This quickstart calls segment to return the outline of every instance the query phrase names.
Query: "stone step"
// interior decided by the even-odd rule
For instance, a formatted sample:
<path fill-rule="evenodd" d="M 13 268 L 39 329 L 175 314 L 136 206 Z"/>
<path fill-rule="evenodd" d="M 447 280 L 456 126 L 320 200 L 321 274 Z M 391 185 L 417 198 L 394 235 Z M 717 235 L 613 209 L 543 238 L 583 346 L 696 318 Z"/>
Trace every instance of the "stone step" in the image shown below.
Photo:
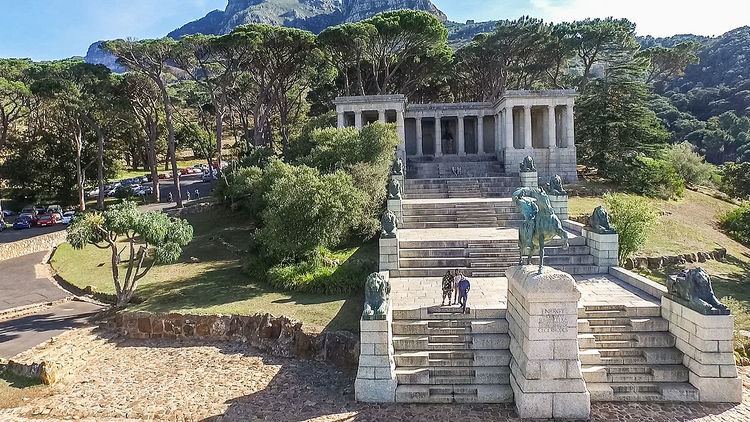
<path fill-rule="evenodd" d="M 399 242 L 399 249 L 434 249 L 457 248 L 477 249 L 484 248 L 505 248 L 518 250 L 518 243 L 517 239 L 506 239 L 502 240 L 409 240 L 407 241 L 403 240 Z M 569 239 L 569 246 L 585 246 L 585 239 L 580 237 L 573 237 Z M 558 239 L 554 239 L 546 247 L 553 248 L 562 247 L 562 241 Z M 580 314 L 581 318 L 586 314 Z M 583 307 L 580 311 L 583 312 Z"/>
<path fill-rule="evenodd" d="M 449 351 L 397 351 L 394 355 L 395 362 L 397 367 L 438 367 L 465 366 L 474 367 L 497 366 L 508 366 L 511 358 L 510 350 L 496 349 L 494 350 L 471 350 Z"/>
<path fill-rule="evenodd" d="M 405 229 L 446 229 L 477 228 L 515 228 L 520 227 L 522 221 L 503 221 L 487 222 L 475 221 L 473 222 L 434 222 L 412 223 L 403 223 L 400 228 Z"/>
<path fill-rule="evenodd" d="M 432 194 L 428 193 L 420 194 L 407 194 L 405 199 L 438 199 L 479 198 L 505 198 L 510 197 L 510 193 L 504 193 L 484 192 L 478 193 L 464 192 L 462 193 L 436 193 Z"/>
<path fill-rule="evenodd" d="M 595 306 L 586 305 L 586 306 L 578 308 L 578 317 L 582 319 L 603 319 L 611 318 L 660 317 L 661 311 L 659 305 L 649 306 L 641 306 L 637 307 L 631 306 L 607 305 Z M 598 309 L 600 308 L 607 308 L 605 309 Z"/>
<path fill-rule="evenodd" d="M 509 379 L 510 371 L 508 366 L 485 366 L 481 367 L 465 366 L 436 366 L 434 367 L 397 367 L 395 371 L 397 379 L 399 385 L 413 384 L 432 385 L 485 384 L 509 384 Z"/>
<path fill-rule="evenodd" d="M 598 333 L 638 331 L 643 332 L 668 332 L 668 321 L 659 317 L 638 318 L 622 317 L 614 317 L 612 318 L 604 318 L 578 319 L 578 329 L 579 333 Z"/>
<path fill-rule="evenodd" d="M 442 277 L 445 273 L 447 269 L 457 269 L 461 271 L 468 277 L 505 277 L 505 273 L 510 267 L 518 264 L 518 261 L 504 263 L 499 261 L 497 265 L 490 267 L 478 267 L 456 266 L 448 265 L 440 267 L 406 267 L 402 266 L 398 269 L 389 271 L 391 277 L 408 278 Z M 607 268 L 590 265 L 564 265 L 548 264 L 546 261 L 545 264 L 564 272 L 574 275 L 581 275 L 603 273 Z"/>
<path fill-rule="evenodd" d="M 673 347 L 675 344 L 675 337 L 671 334 L 667 332 L 629 332 L 627 333 L 586 333 L 578 334 L 578 339 L 579 347 L 583 349 L 639 348 L 664 347 Z"/>
<path fill-rule="evenodd" d="M 447 335 L 470 334 L 504 334 L 508 332 L 508 322 L 504 319 L 493 319 L 483 320 L 476 319 L 472 320 L 445 320 L 441 321 L 427 320 L 394 320 L 392 324 L 393 335 Z"/>
<path fill-rule="evenodd" d="M 508 349 L 510 337 L 506 334 L 473 334 L 465 341 L 458 341 L 457 335 L 452 341 L 446 342 L 439 342 L 431 341 L 437 336 L 417 335 L 393 335 L 393 341 L 394 349 L 400 351 L 426 351 L 449 350 L 477 350 L 500 349 Z"/>
<path fill-rule="evenodd" d="M 669 365 L 682 364 L 683 360 L 683 354 L 677 349 L 673 347 L 665 348 L 659 348 L 655 347 L 653 348 L 587 349 L 581 348 L 579 354 L 582 364 L 595 365 L 605 365 L 609 366 L 614 365 Z"/>
<path fill-rule="evenodd" d="M 682 382 L 679 383 L 587 383 L 587 388 L 591 396 L 591 402 L 614 401 L 655 402 L 695 402 L 699 400 L 697 389 L 688 383 Z"/>
<path fill-rule="evenodd" d="M 688 382 L 689 378 L 689 370 L 681 364 L 675 364 L 673 365 L 602 365 L 582 365 L 582 373 L 585 381 L 597 383 L 603 382 L 614 383 L 641 382 Z"/>
<path fill-rule="evenodd" d="M 493 319 L 506 319 L 507 309 L 489 309 L 485 308 L 479 309 L 473 309 L 469 306 L 466 313 L 460 313 L 460 308 L 457 306 L 445 307 L 438 306 L 425 309 L 393 309 L 393 321 L 412 320 L 449 321 L 480 320 Z"/>
<path fill-rule="evenodd" d="M 396 402 L 405 403 L 510 403 L 513 401 L 513 393 L 510 385 L 449 385 L 439 386 L 417 385 L 399 385 L 396 390 Z"/>

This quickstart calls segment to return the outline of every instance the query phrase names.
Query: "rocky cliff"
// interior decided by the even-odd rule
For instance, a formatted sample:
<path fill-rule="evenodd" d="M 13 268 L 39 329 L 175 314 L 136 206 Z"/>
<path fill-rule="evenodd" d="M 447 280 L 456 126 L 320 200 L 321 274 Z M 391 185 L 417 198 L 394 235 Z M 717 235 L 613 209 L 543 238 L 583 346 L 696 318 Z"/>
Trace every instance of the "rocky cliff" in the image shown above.
<path fill-rule="evenodd" d="M 328 27 L 347 22 L 354 22 L 363 20 L 385 11 L 405 9 L 420 10 L 433 14 L 443 21 L 447 21 L 447 16 L 429 0 L 229 0 L 226 9 L 212 11 L 202 18 L 187 24 L 169 33 L 168 36 L 176 39 L 191 34 L 210 34 L 217 35 L 229 33 L 238 26 L 253 23 L 259 23 L 298 28 L 318 33 Z M 86 62 L 104 64 L 114 70 L 117 66 L 113 57 L 100 48 L 100 41 L 90 47 L 86 57 Z M 450 23 L 452 32 L 463 24 Z M 473 34 L 459 33 L 463 37 L 473 38 Z"/>

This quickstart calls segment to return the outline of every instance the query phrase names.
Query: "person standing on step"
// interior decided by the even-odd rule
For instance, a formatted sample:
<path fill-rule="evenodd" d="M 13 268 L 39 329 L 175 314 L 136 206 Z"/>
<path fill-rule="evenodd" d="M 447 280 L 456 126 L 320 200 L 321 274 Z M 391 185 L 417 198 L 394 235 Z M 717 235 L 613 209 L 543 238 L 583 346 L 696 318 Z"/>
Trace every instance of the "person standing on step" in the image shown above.
<path fill-rule="evenodd" d="M 470 290 L 470 283 L 468 279 L 461 274 L 461 278 L 457 285 L 457 288 L 459 292 L 459 303 L 461 306 L 461 312 L 466 313 L 468 293 Z"/>
<path fill-rule="evenodd" d="M 448 306 L 451 306 L 453 304 L 451 300 L 453 292 L 455 288 L 455 279 L 454 281 L 455 274 L 455 270 L 448 270 L 443 277 L 442 282 L 442 299 L 441 306 L 445 306 L 445 301 L 447 297 L 448 302 Z"/>
<path fill-rule="evenodd" d="M 452 271 L 454 276 L 453 281 L 453 302 L 451 302 L 455 305 L 459 305 L 459 295 L 458 284 L 460 280 L 464 277 L 463 272 L 460 270 L 456 269 Z"/>

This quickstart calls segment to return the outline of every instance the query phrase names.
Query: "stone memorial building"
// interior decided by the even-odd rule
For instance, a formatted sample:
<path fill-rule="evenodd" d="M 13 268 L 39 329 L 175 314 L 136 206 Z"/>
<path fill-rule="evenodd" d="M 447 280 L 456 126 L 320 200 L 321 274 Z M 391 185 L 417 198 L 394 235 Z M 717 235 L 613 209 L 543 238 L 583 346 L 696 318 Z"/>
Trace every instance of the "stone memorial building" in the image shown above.
<path fill-rule="evenodd" d="M 721 312 L 699 312 L 702 308 L 654 282 L 618 266 L 619 235 L 609 227 L 604 209 L 592 210 L 591 227 L 568 219 L 568 197 L 555 175 L 568 182 L 576 179 L 576 151 L 574 141 L 574 90 L 507 91 L 493 103 L 409 104 L 403 95 L 344 97 L 335 99 L 339 127 L 360 127 L 377 121 L 395 124 L 401 141 L 396 154 L 407 166 L 394 165 L 379 247 L 379 273 L 368 278 L 367 296 L 388 295 L 369 305 L 379 313 L 363 313 L 360 334 L 360 357 L 355 389 L 357 400 L 368 402 L 453 403 L 514 403 L 521 418 L 587 419 L 592 401 L 740 402 L 743 390 L 732 353 L 732 316 Z M 544 265 L 539 273 L 539 256 L 532 257 L 529 265 L 519 265 L 519 230 L 528 218 L 518 211 L 512 195 L 527 191 L 540 195 L 535 206 L 555 223 L 556 237 L 544 245 Z M 459 272 L 472 281 L 465 314 L 453 303 L 441 307 L 443 278 L 448 271 Z M 696 289 L 710 283 L 706 274 L 698 272 L 691 278 L 673 278 L 683 283 L 697 279 Z"/>

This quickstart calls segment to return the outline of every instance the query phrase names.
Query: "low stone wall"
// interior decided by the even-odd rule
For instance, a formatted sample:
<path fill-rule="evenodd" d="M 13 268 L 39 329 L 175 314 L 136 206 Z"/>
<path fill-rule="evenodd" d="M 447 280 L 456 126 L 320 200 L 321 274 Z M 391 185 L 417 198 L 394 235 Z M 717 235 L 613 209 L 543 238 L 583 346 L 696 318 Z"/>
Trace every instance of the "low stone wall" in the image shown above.
<path fill-rule="evenodd" d="M 687 263 L 701 263 L 710 260 L 714 260 L 723 261 L 727 255 L 727 250 L 724 248 L 718 248 L 711 251 L 697 252 L 678 255 L 674 255 L 651 257 L 637 257 L 625 259 L 624 267 L 627 269 L 641 268 L 646 269 L 659 269 L 679 265 L 683 265 Z"/>
<path fill-rule="evenodd" d="M 215 203 L 206 201 L 207 202 L 200 202 L 191 204 L 180 209 L 175 208 L 173 209 L 168 209 L 163 212 L 167 213 L 170 216 L 176 218 L 183 218 L 190 215 L 200 214 L 213 211 L 218 209 L 219 205 Z"/>
<path fill-rule="evenodd" d="M 51 250 L 66 240 L 66 231 L 62 230 L 57 232 L 49 233 L 9 243 L 0 244 L 0 261 L 19 257 L 39 252 Z"/>
<path fill-rule="evenodd" d="M 661 296 L 661 313 L 663 318 L 669 321 L 669 330 L 676 338 L 676 347 L 684 354 L 683 363 L 689 370 L 689 382 L 698 389 L 701 402 L 721 402 L 740 403 L 742 399 L 742 381 L 738 376 L 733 353 L 733 315 L 703 315 L 672 300 L 667 296 Z"/>
<path fill-rule="evenodd" d="M 241 341 L 246 342 L 262 351 L 275 356 L 314 359 L 331 363 L 344 368 L 357 368 L 359 355 L 359 339 L 355 334 L 344 332 L 309 333 L 304 331 L 301 322 L 282 317 L 275 317 L 269 314 L 257 314 L 252 316 L 206 315 L 161 314 L 144 312 L 122 312 L 115 315 L 114 324 L 121 334 L 131 338 L 200 339 L 216 341 Z"/>

